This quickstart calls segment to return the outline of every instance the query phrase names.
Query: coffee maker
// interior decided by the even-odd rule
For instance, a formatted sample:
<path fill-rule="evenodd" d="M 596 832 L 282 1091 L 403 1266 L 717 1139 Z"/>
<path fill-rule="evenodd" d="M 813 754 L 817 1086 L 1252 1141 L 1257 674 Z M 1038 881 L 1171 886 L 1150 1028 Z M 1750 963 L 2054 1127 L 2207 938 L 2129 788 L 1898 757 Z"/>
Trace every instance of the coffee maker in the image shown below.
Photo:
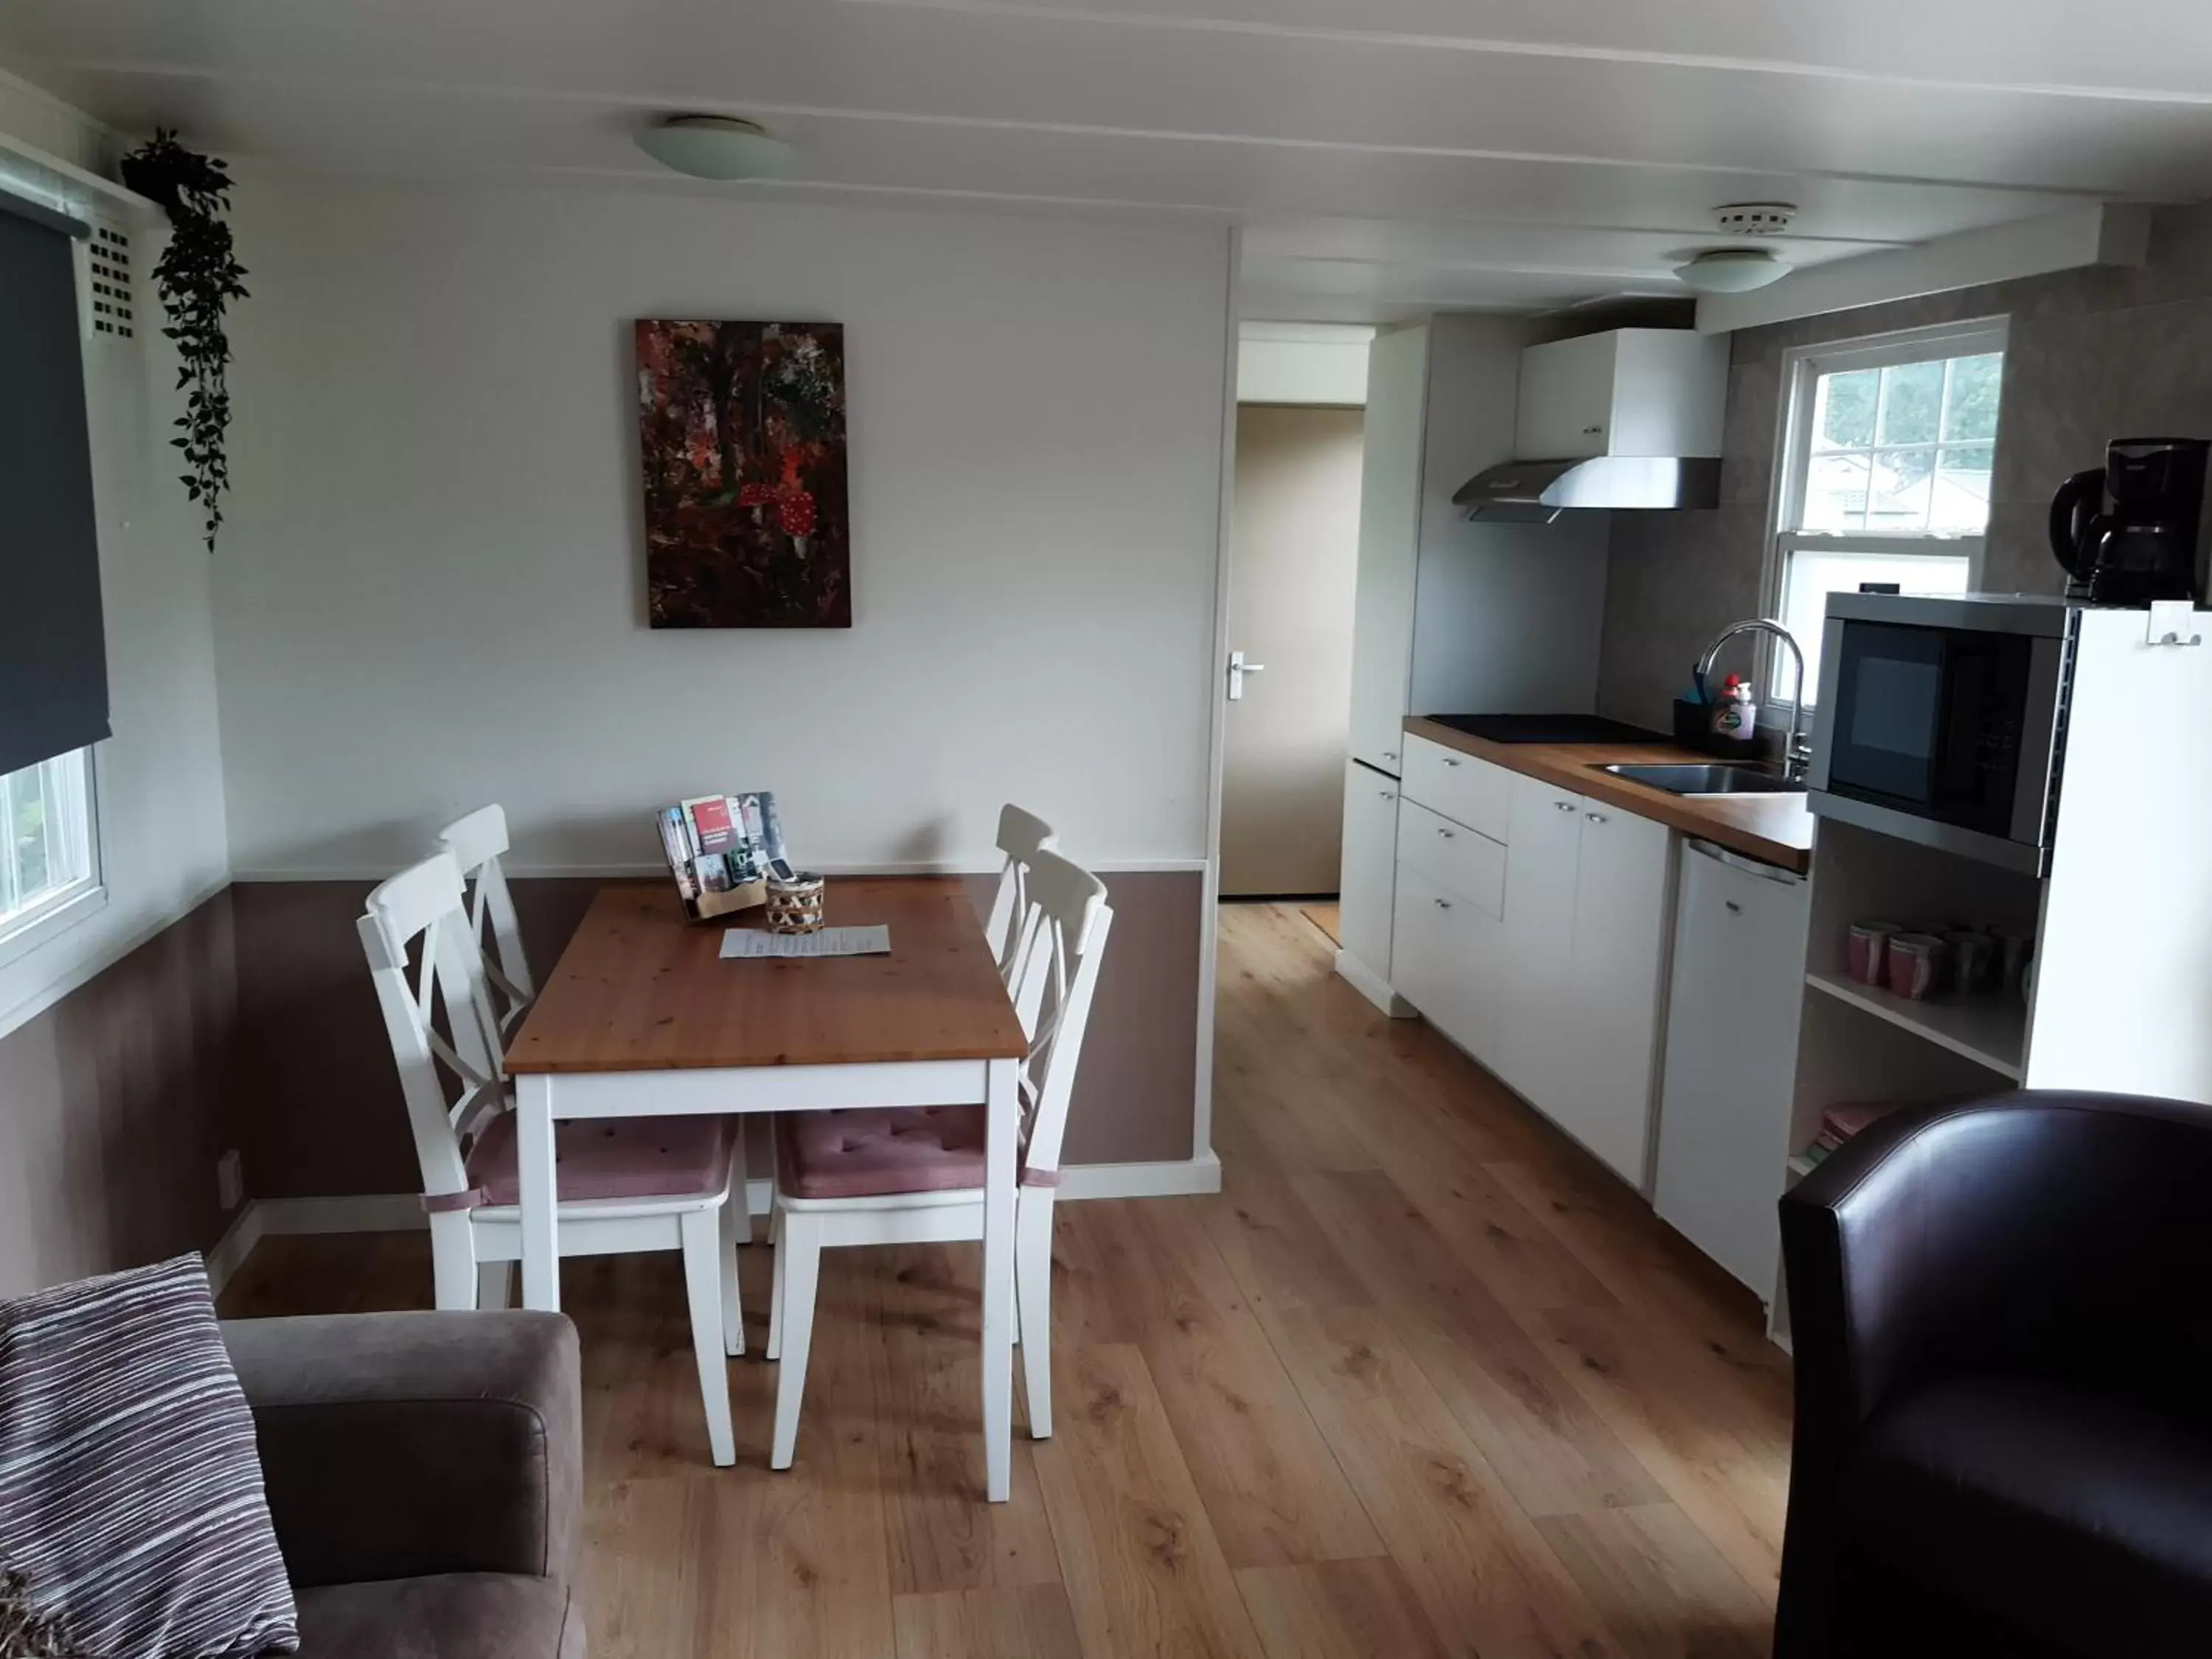
<path fill-rule="evenodd" d="M 2143 438 L 2112 441 L 2105 466 L 2076 473 L 2062 484 L 2051 506 L 2050 532 L 2054 554 L 2069 575 L 2069 595 L 2097 605 L 2138 607 L 2157 600 L 2187 599 L 2202 603 L 2207 596 L 2208 543 L 2212 543 L 2212 512 L 2207 512 L 2208 458 L 2212 458 L 2212 439 Z"/>

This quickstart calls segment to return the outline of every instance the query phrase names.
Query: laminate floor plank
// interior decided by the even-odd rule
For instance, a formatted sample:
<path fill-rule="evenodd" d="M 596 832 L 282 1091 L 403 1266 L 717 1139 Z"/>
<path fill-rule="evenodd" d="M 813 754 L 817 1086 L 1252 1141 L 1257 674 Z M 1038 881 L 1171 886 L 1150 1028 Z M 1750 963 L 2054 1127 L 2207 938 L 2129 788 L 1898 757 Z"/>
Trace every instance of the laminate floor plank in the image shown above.
<path fill-rule="evenodd" d="M 1270 1659 L 1449 1659 L 1447 1652 L 1395 1564 L 1387 1556 L 1370 1559 L 1240 1571 L 1238 1583 Z"/>

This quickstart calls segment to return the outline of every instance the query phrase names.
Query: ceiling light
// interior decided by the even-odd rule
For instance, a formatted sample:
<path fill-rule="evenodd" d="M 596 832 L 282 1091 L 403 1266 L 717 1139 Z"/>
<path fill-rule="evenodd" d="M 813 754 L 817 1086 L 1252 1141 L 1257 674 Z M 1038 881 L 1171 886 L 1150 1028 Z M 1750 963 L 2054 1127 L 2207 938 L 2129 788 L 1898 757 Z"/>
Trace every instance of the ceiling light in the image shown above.
<path fill-rule="evenodd" d="M 1764 248 L 1725 248 L 1708 250 L 1697 254 L 1687 263 L 1675 268 L 1674 275 L 1687 287 L 1705 294 L 1736 294 L 1763 288 L 1785 276 L 1792 268 Z"/>
<path fill-rule="evenodd" d="M 647 154 L 670 168 L 693 177 L 715 180 L 778 179 L 792 178 L 798 169 L 798 154 L 792 145 L 771 136 L 754 122 L 722 116 L 689 115 L 667 118 L 639 134 L 638 143 Z"/>

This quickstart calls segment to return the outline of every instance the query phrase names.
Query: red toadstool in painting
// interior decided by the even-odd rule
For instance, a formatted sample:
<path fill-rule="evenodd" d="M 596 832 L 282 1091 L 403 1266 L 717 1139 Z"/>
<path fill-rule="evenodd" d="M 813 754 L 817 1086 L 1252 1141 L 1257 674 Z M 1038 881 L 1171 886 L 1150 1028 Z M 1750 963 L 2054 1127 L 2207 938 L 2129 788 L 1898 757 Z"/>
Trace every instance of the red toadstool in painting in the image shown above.
<path fill-rule="evenodd" d="M 777 492 L 766 483 L 748 483 L 741 485 L 738 494 L 738 505 L 751 509 L 755 524 L 758 526 L 763 523 L 763 508 L 777 501 Z"/>
<path fill-rule="evenodd" d="M 802 488 L 786 490 L 779 501 L 779 523 L 783 531 L 793 538 L 795 550 L 801 560 L 806 556 L 806 541 L 817 526 L 817 513 L 814 497 Z"/>

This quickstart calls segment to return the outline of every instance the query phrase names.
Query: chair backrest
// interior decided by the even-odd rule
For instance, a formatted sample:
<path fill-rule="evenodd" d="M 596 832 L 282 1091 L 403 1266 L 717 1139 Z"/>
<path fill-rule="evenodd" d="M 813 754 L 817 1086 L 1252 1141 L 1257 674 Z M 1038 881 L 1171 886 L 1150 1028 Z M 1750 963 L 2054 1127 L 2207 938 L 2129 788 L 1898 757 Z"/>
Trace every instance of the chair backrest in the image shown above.
<path fill-rule="evenodd" d="M 496 1018 L 485 998 L 458 867 L 452 855 L 442 851 L 387 879 L 371 893 L 357 924 L 398 1068 L 427 1195 L 460 1194 L 469 1188 L 463 1144 L 503 1102 Z M 440 1034 L 434 1013 L 442 1006 L 447 1035 Z M 441 1061 L 459 1085 L 450 1096 Z"/>
<path fill-rule="evenodd" d="M 535 998 L 534 981 L 524 951 L 517 915 L 501 861 L 510 844 L 504 810 L 495 804 L 483 806 L 443 828 L 436 844 L 453 856 L 467 894 L 468 926 L 481 959 L 483 976 L 493 994 L 489 1004 L 499 1013 L 499 1030 L 510 1030 Z M 483 933 L 488 922 L 492 938 L 487 943 Z"/>
<path fill-rule="evenodd" d="M 1011 990 L 1014 985 L 1014 963 L 1031 909 L 1027 891 L 1028 870 L 1039 851 L 1056 848 L 1056 832 L 1047 822 L 1010 802 L 1002 807 L 995 843 L 1005 857 L 987 926 L 987 936 L 994 945 L 1001 976 Z"/>
<path fill-rule="evenodd" d="M 1055 851 L 1042 848 L 1034 854 L 1025 881 L 1030 906 L 1016 952 L 1017 1006 L 1035 1008 L 1029 1052 L 1022 1068 L 1024 1181 L 1046 1185 L 1057 1170 L 1073 1087 L 1101 962 L 1113 916 L 1103 882 Z"/>

